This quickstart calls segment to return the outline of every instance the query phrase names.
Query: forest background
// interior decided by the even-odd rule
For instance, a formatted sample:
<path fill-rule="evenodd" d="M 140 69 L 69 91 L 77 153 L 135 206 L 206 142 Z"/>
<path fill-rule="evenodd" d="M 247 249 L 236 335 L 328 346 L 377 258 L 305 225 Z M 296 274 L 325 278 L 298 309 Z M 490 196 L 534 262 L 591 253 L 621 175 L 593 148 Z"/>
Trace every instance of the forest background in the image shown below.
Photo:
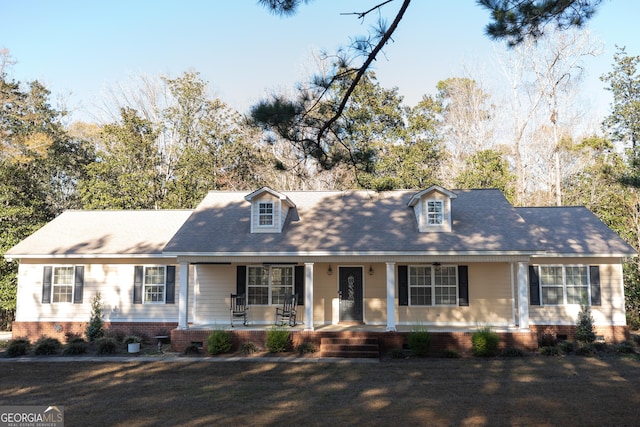
<path fill-rule="evenodd" d="M 16 60 L 7 47 L 0 51 L 0 255 L 66 209 L 169 209 L 194 208 L 209 190 L 254 190 L 265 185 L 278 190 L 423 189 L 435 183 L 448 188 L 499 188 L 514 206 L 585 205 L 638 251 L 640 245 L 640 164 L 637 145 L 640 134 L 640 58 L 618 45 L 610 70 L 601 76 L 602 85 L 613 95 L 610 111 L 603 117 L 595 116 L 581 101 L 586 57 L 602 54 L 602 43 L 584 28 L 572 26 L 560 29 L 550 26 L 534 40 L 524 39 L 512 47 L 495 49 L 494 68 L 489 78 L 474 67 L 440 81 L 414 105 L 407 105 L 397 87 L 382 87 L 373 69 L 365 69 L 358 84 L 351 88 L 357 59 L 365 57 L 389 28 L 379 23 L 379 33 L 353 39 L 350 45 L 331 54 L 318 52 L 313 58 L 314 75 L 303 77 L 295 88 L 275 91 L 243 114 L 230 107 L 223 99 L 211 95 L 210 84 L 193 68 L 178 75 L 138 75 L 111 86 L 100 103 L 100 118 L 73 120 L 69 112 L 41 81 L 17 81 L 12 74 Z M 0 328 L 8 329 L 15 312 L 17 260 L 0 262 Z M 640 277 L 637 257 L 625 262 L 625 287 L 628 324 L 640 329 Z"/>

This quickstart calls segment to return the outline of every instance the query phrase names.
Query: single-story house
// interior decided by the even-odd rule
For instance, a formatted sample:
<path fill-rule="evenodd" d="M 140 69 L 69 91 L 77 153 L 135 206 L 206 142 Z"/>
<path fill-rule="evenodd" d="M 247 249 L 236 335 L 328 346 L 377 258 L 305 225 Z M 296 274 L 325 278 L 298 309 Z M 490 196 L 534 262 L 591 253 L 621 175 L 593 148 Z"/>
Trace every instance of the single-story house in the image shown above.
<path fill-rule="evenodd" d="M 244 294 L 249 307 L 247 326 L 235 324 L 234 330 L 264 330 L 274 325 L 276 308 L 281 307 L 287 294 L 299 295 L 295 330 L 309 334 L 334 328 L 344 331 L 369 329 L 388 334 L 399 334 L 417 327 L 444 334 L 467 334 L 479 327 L 489 326 L 505 335 L 522 338 L 530 347 L 543 333 L 572 336 L 581 306 L 590 306 L 598 334 L 613 342 L 627 338 L 622 265 L 624 258 L 637 255 L 634 249 L 584 207 L 514 208 L 498 189 L 450 190 L 434 185 L 424 190 L 372 191 L 277 191 L 265 187 L 253 192 L 211 191 L 194 210 L 127 211 L 67 211 L 5 253 L 5 257 L 20 260 L 14 337 L 61 336 L 70 332 L 82 333 L 89 319 L 92 299 L 100 292 L 106 326 L 155 335 L 171 334 L 172 342 L 177 348 L 202 339 L 202 331 L 230 327 L 230 294 Z"/>

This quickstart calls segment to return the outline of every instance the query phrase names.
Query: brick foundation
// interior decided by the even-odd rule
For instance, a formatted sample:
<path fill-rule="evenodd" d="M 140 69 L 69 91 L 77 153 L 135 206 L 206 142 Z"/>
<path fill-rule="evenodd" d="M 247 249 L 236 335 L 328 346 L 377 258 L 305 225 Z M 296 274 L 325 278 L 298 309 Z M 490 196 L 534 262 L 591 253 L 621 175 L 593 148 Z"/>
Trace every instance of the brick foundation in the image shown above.
<path fill-rule="evenodd" d="M 196 329 L 178 330 L 176 322 L 149 323 L 137 322 L 105 322 L 105 329 L 109 333 L 123 336 L 130 335 L 137 335 L 149 340 L 158 335 L 167 335 L 171 337 L 172 350 L 180 352 L 193 343 L 200 343 L 206 348 L 207 337 L 213 331 Z M 322 337 L 363 338 L 378 338 L 381 353 L 387 352 L 393 349 L 406 348 L 408 332 L 340 331 L 303 331 L 293 330 L 292 335 L 292 343 L 294 347 L 304 342 L 311 342 L 316 348 L 320 348 L 320 342 Z M 510 347 L 517 348 L 527 351 L 537 351 L 540 341 L 544 338 L 575 340 L 575 326 L 571 325 L 562 326 L 554 325 L 532 325 L 529 332 L 498 332 L 500 339 L 499 349 Z M 87 322 L 13 322 L 12 338 L 26 338 L 33 342 L 43 336 L 56 338 L 65 343 L 68 335 L 73 334 L 84 336 Z M 463 355 L 471 354 L 471 346 L 472 332 L 431 332 L 431 353 L 439 354 L 444 350 L 451 350 Z M 242 342 L 251 342 L 264 349 L 267 330 L 251 330 L 235 329 L 233 333 L 233 350 L 238 350 Z M 606 343 L 615 344 L 629 339 L 629 329 L 625 326 L 613 326 L 611 327 L 595 327 L 596 335 L 603 338 Z"/>
<path fill-rule="evenodd" d="M 575 334 L 576 326 L 572 325 L 537 325 L 529 327 L 531 331 L 536 334 L 538 341 L 541 341 L 545 336 L 549 336 L 554 339 L 565 339 L 571 341 L 575 341 Z M 596 336 L 601 337 L 607 343 L 619 343 L 629 339 L 630 335 L 628 326 L 611 326 L 607 327 L 599 326 L 594 327 Z"/>
<path fill-rule="evenodd" d="M 88 322 L 19 322 L 17 321 L 12 323 L 12 338 L 26 338 L 33 342 L 40 338 L 45 336 L 57 339 L 64 343 L 68 335 L 77 335 L 85 337 L 85 332 Z M 163 335 L 169 336 L 171 331 L 177 327 L 177 322 L 160 322 L 156 323 L 142 322 L 105 322 L 104 326 L 106 333 L 124 336 L 129 335 L 137 335 L 146 340 L 151 340 L 154 336 Z"/>

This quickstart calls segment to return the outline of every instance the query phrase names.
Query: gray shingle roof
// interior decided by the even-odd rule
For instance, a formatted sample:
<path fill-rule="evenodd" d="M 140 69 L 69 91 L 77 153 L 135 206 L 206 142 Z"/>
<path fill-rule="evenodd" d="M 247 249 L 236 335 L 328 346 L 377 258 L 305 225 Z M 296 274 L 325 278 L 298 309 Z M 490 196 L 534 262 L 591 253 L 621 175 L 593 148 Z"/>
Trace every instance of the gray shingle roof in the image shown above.
<path fill-rule="evenodd" d="M 150 211 L 137 210 L 133 211 L 66 211 L 18 244 L 6 252 L 5 256 L 12 257 L 36 256 L 40 255 L 53 256 L 102 256 L 123 254 L 134 255 L 161 255 L 163 247 L 187 219 L 192 211 L 183 210 Z"/>
<path fill-rule="evenodd" d="M 530 225 L 538 229 L 544 236 L 541 246 L 549 253 L 586 255 L 591 254 L 609 254 L 634 255 L 635 251 L 614 232 L 585 207 L 524 207 L 515 209 L 525 220 Z"/>
<path fill-rule="evenodd" d="M 326 192 L 282 192 L 297 206 L 281 233 L 269 234 L 250 233 L 250 204 L 244 200 L 245 192 L 212 192 L 204 199 L 184 225 L 165 247 L 166 252 L 180 254 L 328 254 L 432 253 L 437 254 L 470 253 L 536 253 L 568 246 L 561 239 L 570 232 L 571 221 L 528 222 L 508 202 L 499 190 L 454 190 L 458 197 L 452 200 L 452 233 L 419 233 L 413 209 L 406 205 L 416 192 L 411 190 L 378 193 L 366 191 Z M 594 216 L 584 209 L 567 208 L 562 218 L 575 214 L 594 235 L 583 239 L 581 247 L 575 247 L 580 254 L 631 253 L 632 249 Z M 561 227 L 555 232 L 550 231 L 555 227 Z"/>
<path fill-rule="evenodd" d="M 407 204 L 417 192 L 411 189 L 378 193 L 369 191 L 281 192 L 296 206 L 290 212 L 282 233 L 250 233 L 250 202 L 244 199 L 248 192 L 210 192 L 194 211 L 67 211 L 7 252 L 7 258 L 50 256 L 58 257 L 127 255 L 134 256 L 181 255 L 336 255 L 431 254 L 435 255 L 476 254 L 539 254 L 631 256 L 636 252 L 588 210 L 581 207 L 537 208 L 513 208 L 499 190 L 453 190 L 457 197 L 451 200 L 453 225 L 452 232 L 419 232 L 413 209 Z"/>

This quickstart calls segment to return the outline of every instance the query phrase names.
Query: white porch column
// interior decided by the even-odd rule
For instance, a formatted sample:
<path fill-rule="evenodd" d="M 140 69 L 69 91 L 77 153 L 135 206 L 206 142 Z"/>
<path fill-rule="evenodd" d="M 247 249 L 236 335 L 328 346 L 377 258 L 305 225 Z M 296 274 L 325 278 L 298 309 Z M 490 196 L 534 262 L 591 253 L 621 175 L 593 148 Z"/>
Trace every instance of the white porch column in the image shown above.
<path fill-rule="evenodd" d="M 313 298 L 313 291 L 314 285 L 313 281 L 314 263 L 305 263 L 305 326 L 305 330 L 312 331 L 314 330 L 313 313 L 313 307 L 314 303 Z"/>
<path fill-rule="evenodd" d="M 517 278 L 518 290 L 518 321 L 519 329 L 529 329 L 529 305 L 528 272 L 528 264 L 525 262 L 518 262 Z"/>
<path fill-rule="evenodd" d="M 178 304 L 179 312 L 178 325 L 178 329 L 188 329 L 188 297 L 189 275 L 189 264 L 181 261 L 180 266 L 180 280 L 179 299 Z"/>
<path fill-rule="evenodd" d="M 396 332 L 395 307 L 395 262 L 386 262 L 386 282 L 387 304 L 387 325 L 386 330 L 390 332 Z"/>

